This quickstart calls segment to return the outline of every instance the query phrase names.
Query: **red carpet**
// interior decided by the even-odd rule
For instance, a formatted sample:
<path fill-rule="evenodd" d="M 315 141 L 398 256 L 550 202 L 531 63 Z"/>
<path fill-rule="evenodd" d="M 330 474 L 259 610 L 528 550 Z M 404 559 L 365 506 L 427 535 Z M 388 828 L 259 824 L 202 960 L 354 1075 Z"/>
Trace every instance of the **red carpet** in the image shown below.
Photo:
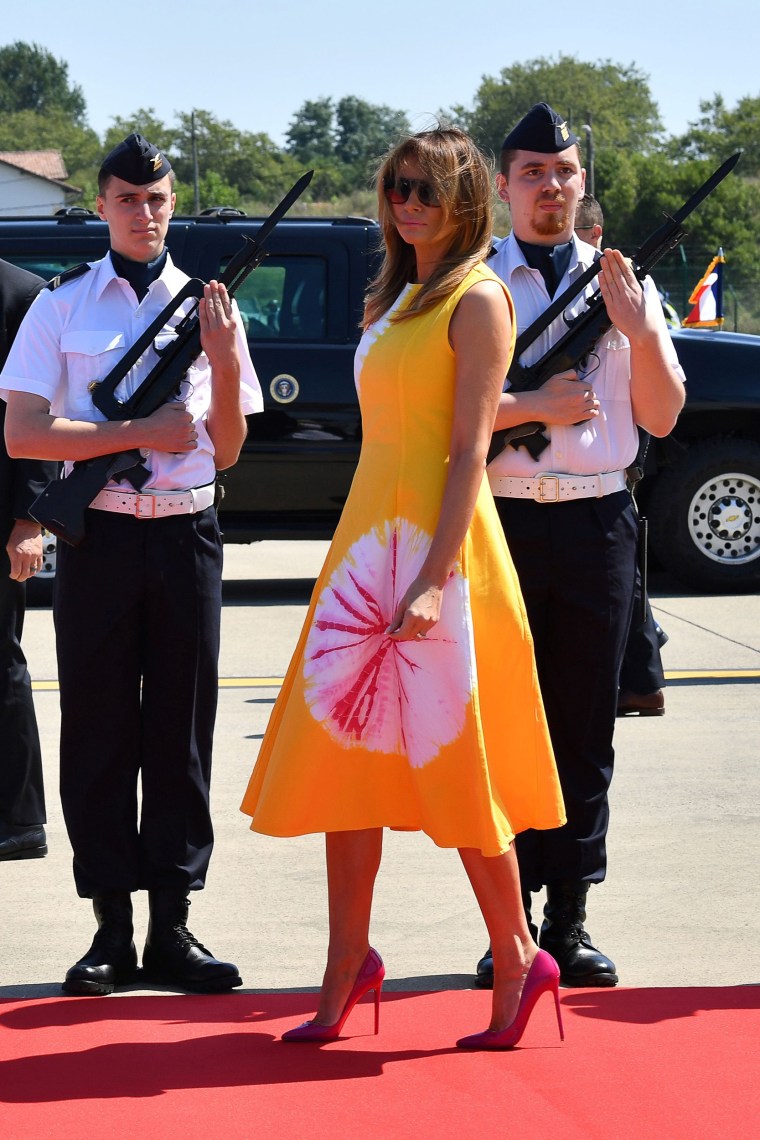
<path fill-rule="evenodd" d="M 505 1054 L 463 1053 L 452 1046 L 458 1036 L 486 1026 L 489 995 L 478 991 L 384 994 L 380 1036 L 372 1035 L 371 1005 L 354 1010 L 341 1041 L 321 1047 L 280 1044 L 278 1034 L 313 1013 L 314 994 L 243 994 L 218 996 L 128 996 L 115 998 L 0 1001 L 0 1136 L 5 1140 L 140 1138 L 231 1140 L 244 1137 L 365 1138 L 455 1138 L 529 1137 L 533 1140 L 647 1140 L 758 1137 L 760 1130 L 757 1057 L 760 1038 L 760 987 L 562 991 L 566 1041 L 560 1045 L 550 997 L 543 996 L 519 1048 Z"/>

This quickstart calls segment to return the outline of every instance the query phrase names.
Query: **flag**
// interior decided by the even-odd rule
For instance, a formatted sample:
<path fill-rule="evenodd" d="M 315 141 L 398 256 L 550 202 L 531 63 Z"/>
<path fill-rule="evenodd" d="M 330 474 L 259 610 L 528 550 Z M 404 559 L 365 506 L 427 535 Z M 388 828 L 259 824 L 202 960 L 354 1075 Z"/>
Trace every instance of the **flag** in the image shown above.
<path fill-rule="evenodd" d="M 719 249 L 718 254 L 713 259 L 689 298 L 689 304 L 694 306 L 683 320 L 683 327 L 721 327 L 724 321 L 723 308 L 723 268 L 725 261 L 723 250 Z"/>

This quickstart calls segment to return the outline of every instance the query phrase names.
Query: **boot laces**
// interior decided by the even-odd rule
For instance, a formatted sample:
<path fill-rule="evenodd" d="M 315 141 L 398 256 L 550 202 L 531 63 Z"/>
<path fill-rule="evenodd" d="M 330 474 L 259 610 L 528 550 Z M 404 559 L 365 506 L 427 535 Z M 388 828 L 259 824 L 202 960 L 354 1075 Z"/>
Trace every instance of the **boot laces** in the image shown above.
<path fill-rule="evenodd" d="M 177 936 L 177 941 L 182 943 L 185 947 L 196 947 L 205 954 L 211 956 L 210 952 L 188 929 L 184 924 L 178 923 L 172 927 L 172 932 Z"/>
<path fill-rule="evenodd" d="M 586 947 L 589 949 L 596 950 L 591 941 L 590 936 L 581 922 L 576 922 L 568 925 L 566 929 L 566 934 L 567 940 Z"/>

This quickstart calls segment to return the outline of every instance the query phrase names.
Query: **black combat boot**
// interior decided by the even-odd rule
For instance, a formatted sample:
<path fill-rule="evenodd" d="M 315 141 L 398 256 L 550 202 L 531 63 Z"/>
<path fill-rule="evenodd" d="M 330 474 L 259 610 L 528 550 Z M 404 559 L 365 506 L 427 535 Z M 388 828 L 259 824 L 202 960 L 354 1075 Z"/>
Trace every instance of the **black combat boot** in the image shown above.
<path fill-rule="evenodd" d="M 493 989 L 493 963 L 492 950 L 491 945 L 477 964 L 475 982 L 480 988 Z M 531 911 L 532 900 L 530 891 L 522 891 L 522 899 L 527 923 L 532 939 L 537 942 L 538 938 L 538 930 L 532 920 Z"/>
<path fill-rule="evenodd" d="M 133 939 L 132 905 L 130 892 L 125 891 L 114 891 L 93 896 L 93 908 L 98 925 L 98 930 L 86 955 L 68 970 L 62 988 L 65 993 L 73 995 L 93 995 L 100 996 L 112 993 L 115 986 L 133 981 L 137 968 L 137 954 Z"/>
<path fill-rule="evenodd" d="M 618 981 L 615 964 L 594 947 L 583 925 L 586 917 L 585 906 L 589 883 L 581 881 L 566 882 L 547 884 L 547 901 L 544 911 L 545 918 L 540 931 L 540 946 L 555 958 L 559 966 L 561 983 L 568 986 L 615 986 Z"/>
<path fill-rule="evenodd" d="M 159 889 L 149 891 L 150 920 L 143 956 L 143 968 L 149 979 L 197 992 L 220 992 L 242 985 L 242 980 L 234 964 L 217 960 L 189 931 L 186 926 L 190 903 L 184 892 L 173 889 Z"/>

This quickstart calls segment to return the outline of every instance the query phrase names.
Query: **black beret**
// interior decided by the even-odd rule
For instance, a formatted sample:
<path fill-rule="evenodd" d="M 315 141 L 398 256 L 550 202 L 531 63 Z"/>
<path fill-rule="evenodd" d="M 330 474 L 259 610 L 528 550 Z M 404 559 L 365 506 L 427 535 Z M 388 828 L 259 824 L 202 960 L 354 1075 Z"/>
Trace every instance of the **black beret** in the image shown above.
<path fill-rule="evenodd" d="M 544 101 L 534 105 L 507 135 L 502 145 L 502 150 L 525 150 L 548 154 L 559 153 L 580 141 L 563 118 L 559 115 Z"/>
<path fill-rule="evenodd" d="M 133 185 L 144 185 L 158 181 L 170 173 L 172 168 L 167 157 L 138 133 L 132 133 L 114 148 L 105 158 L 100 169 L 100 176 L 113 175 Z"/>

